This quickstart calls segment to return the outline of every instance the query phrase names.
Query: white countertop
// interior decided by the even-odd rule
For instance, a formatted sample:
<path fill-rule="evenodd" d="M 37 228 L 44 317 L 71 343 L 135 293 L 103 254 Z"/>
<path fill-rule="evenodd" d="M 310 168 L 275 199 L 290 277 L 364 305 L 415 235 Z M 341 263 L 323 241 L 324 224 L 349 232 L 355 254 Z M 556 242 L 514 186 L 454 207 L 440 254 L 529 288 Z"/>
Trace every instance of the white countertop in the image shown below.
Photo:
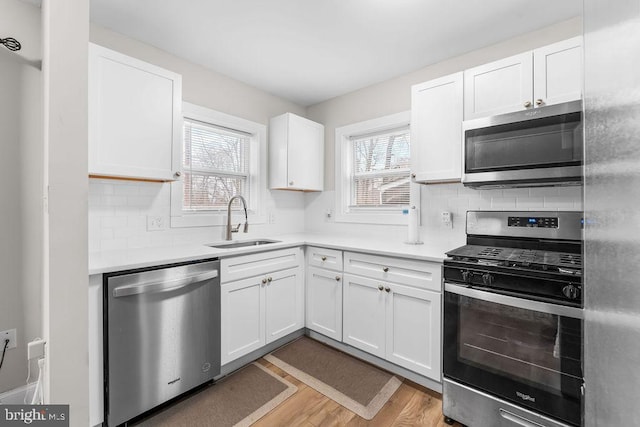
<path fill-rule="evenodd" d="M 378 255 L 403 257 L 435 262 L 440 262 L 445 258 L 443 247 L 426 243 L 421 245 L 412 245 L 399 242 L 333 235 L 309 233 L 264 236 L 265 239 L 279 240 L 278 243 L 230 249 L 213 248 L 202 244 L 195 244 L 165 247 L 157 247 L 89 253 L 89 275 L 106 273 L 210 258 L 221 258 L 245 254 L 305 245 L 317 246 L 341 250 L 360 252 L 365 252 Z"/>

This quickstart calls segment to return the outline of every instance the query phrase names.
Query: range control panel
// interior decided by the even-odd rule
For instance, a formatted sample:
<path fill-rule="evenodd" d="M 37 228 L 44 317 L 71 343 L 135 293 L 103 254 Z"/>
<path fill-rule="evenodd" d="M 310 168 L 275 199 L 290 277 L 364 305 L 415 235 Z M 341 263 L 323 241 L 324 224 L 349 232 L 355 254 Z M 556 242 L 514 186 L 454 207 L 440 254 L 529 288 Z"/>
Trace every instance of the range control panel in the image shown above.
<path fill-rule="evenodd" d="M 508 227 L 527 227 L 550 228 L 558 228 L 558 217 L 532 217 L 508 216 Z"/>

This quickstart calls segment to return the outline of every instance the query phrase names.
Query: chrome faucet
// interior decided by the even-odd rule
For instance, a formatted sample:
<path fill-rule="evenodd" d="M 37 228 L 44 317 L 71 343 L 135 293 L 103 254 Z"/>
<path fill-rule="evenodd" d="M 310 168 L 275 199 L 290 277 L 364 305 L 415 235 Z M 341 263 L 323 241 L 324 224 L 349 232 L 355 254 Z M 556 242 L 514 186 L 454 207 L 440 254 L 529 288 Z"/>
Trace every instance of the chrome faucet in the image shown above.
<path fill-rule="evenodd" d="M 227 214 L 227 218 L 226 235 L 225 240 L 229 241 L 232 240 L 232 233 L 239 232 L 240 226 L 242 224 L 238 224 L 235 228 L 231 226 L 231 205 L 235 199 L 240 199 L 244 208 L 245 222 L 243 230 L 244 234 L 248 232 L 248 220 L 247 207 L 246 200 L 240 195 L 236 195 L 230 198 L 228 203 Z"/>

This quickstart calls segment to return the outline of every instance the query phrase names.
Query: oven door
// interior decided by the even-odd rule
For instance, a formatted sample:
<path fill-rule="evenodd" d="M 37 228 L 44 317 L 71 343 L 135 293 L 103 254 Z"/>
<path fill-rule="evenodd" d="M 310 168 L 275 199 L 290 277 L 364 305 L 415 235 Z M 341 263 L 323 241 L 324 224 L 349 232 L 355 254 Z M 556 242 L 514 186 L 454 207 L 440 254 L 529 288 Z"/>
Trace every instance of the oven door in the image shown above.
<path fill-rule="evenodd" d="M 445 282 L 444 323 L 444 344 L 443 371 L 445 377 L 578 427 L 581 423 L 583 374 L 582 369 L 582 309 L 512 297 Z"/>

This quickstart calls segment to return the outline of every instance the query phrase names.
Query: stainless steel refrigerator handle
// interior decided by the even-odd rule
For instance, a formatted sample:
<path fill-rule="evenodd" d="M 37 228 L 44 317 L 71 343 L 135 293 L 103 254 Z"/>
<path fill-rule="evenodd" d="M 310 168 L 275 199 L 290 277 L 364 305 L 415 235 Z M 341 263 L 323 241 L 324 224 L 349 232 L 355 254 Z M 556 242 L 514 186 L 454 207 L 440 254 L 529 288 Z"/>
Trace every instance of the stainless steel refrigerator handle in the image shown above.
<path fill-rule="evenodd" d="M 455 284 L 445 282 L 445 291 L 479 300 L 491 302 L 549 314 L 579 319 L 584 319 L 583 310 L 579 308 L 559 305 L 498 294 Z"/>
<path fill-rule="evenodd" d="M 122 297 L 153 292 L 160 292 L 179 289 L 190 285 L 215 278 L 218 276 L 218 271 L 214 270 L 200 274 L 167 281 L 166 280 L 148 283 L 122 286 L 118 287 L 113 290 L 113 298 Z"/>
<path fill-rule="evenodd" d="M 500 408 L 499 413 L 503 418 L 521 426 L 526 427 L 544 427 L 543 425 L 526 419 L 522 417 Z"/>

